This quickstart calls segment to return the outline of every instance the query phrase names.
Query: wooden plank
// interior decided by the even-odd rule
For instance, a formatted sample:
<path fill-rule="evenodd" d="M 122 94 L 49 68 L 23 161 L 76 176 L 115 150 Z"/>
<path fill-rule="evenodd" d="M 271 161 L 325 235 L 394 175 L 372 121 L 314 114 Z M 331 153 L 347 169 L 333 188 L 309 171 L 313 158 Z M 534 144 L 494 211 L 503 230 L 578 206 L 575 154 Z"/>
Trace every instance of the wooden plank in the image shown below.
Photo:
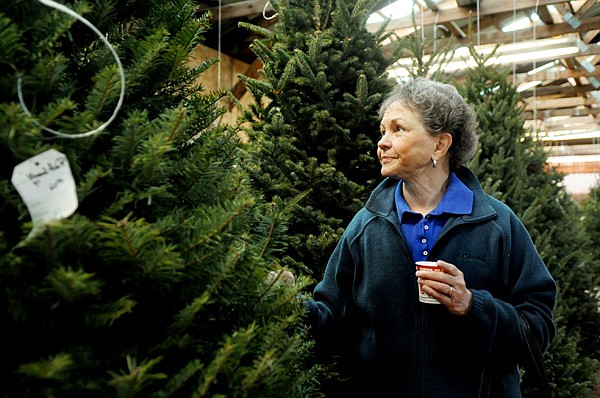
<path fill-rule="evenodd" d="M 568 174 L 585 173 L 595 173 L 600 172 L 600 162 L 582 162 L 580 163 L 560 163 L 552 164 L 551 167 L 555 169 L 560 173 Z"/>
<path fill-rule="evenodd" d="M 550 146 L 546 147 L 547 153 L 552 156 L 562 156 L 585 155 L 598 155 L 600 152 L 600 144 L 574 144 L 576 145 L 560 146 Z"/>
<path fill-rule="evenodd" d="M 577 11 L 575 14 L 576 17 L 580 19 L 580 18 L 584 17 L 591 8 L 596 5 L 597 1 L 598 0 L 587 0 Z"/>
<path fill-rule="evenodd" d="M 547 86 L 543 87 L 537 86 L 535 89 L 535 95 L 538 97 L 554 95 L 567 96 L 574 96 L 587 93 L 588 91 L 592 91 L 596 88 L 590 85 L 572 86 Z M 532 89 L 524 91 L 520 93 L 523 98 L 528 98 L 533 96 L 534 92 L 533 87 Z"/>
<path fill-rule="evenodd" d="M 546 6 L 544 6 L 538 8 L 537 14 L 545 25 L 551 25 L 554 23 L 551 15 Z M 597 0 L 592 0 L 595 1 Z"/>
<path fill-rule="evenodd" d="M 516 84 L 533 81 L 543 81 L 566 80 L 569 78 L 573 78 L 577 79 L 583 77 L 588 77 L 593 76 L 597 78 L 600 77 L 600 68 L 596 68 L 596 72 L 590 73 L 583 69 L 577 70 L 553 71 L 538 72 L 533 75 L 529 75 L 526 73 L 515 74 L 515 78 Z M 512 76 L 508 76 L 508 80 L 512 81 Z"/>
<path fill-rule="evenodd" d="M 536 119 L 542 119 L 550 117 L 563 116 L 579 116 L 596 115 L 600 114 L 600 108 L 580 107 L 575 108 L 550 109 L 546 110 L 538 110 L 536 113 Z M 522 114 L 526 120 L 531 120 L 533 117 L 533 111 L 527 111 Z"/>
<path fill-rule="evenodd" d="M 535 108 L 539 109 L 547 109 L 568 108 L 572 107 L 590 105 L 595 104 L 595 102 L 589 99 L 582 97 L 570 97 L 566 98 L 546 99 L 534 98 L 525 100 L 526 104 L 525 111 L 531 111 Z"/>

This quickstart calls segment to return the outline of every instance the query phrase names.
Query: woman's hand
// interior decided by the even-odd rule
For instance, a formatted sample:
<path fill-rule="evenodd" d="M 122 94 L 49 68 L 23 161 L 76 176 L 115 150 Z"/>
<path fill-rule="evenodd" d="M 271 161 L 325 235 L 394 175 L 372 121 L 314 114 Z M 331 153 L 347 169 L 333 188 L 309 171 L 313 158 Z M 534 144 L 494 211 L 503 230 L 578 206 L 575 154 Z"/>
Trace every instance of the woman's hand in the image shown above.
<path fill-rule="evenodd" d="M 418 282 L 422 287 L 424 292 L 434 298 L 447 307 L 450 312 L 456 315 L 463 316 L 470 312 L 472 304 L 472 295 L 471 291 L 467 289 L 463 273 L 454 265 L 438 259 L 437 264 L 444 269 L 444 272 L 428 271 L 417 271 Z"/>
<path fill-rule="evenodd" d="M 270 285 L 275 283 L 280 282 L 286 283 L 292 286 L 295 286 L 295 278 L 293 274 L 289 271 L 285 270 L 281 270 L 277 271 L 270 271 L 267 276 L 266 282 Z"/>

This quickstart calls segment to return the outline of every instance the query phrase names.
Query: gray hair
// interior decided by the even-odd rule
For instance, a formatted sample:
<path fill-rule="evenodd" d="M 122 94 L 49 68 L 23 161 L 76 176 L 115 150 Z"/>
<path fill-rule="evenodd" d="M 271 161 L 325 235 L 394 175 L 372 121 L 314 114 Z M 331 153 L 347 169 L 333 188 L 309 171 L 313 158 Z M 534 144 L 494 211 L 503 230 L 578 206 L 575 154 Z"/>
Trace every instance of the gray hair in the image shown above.
<path fill-rule="evenodd" d="M 414 112 L 431 136 L 437 136 L 443 133 L 449 133 L 453 139 L 449 152 L 451 170 L 455 170 L 469 161 L 474 155 L 478 147 L 478 137 L 476 133 L 477 122 L 475 113 L 471 105 L 467 103 L 454 86 L 420 77 L 411 78 L 397 85 L 382 102 L 379 112 L 379 117 L 381 121 L 387 108 L 395 102 L 400 102 Z"/>

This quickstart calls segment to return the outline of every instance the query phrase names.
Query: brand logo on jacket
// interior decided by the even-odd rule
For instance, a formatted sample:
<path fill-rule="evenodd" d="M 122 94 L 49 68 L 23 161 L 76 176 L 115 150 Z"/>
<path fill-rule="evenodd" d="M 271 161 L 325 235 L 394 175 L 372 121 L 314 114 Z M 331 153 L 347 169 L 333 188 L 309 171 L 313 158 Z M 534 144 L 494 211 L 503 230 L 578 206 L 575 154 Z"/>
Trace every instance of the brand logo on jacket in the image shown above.
<path fill-rule="evenodd" d="M 484 255 L 471 253 L 456 253 L 456 257 L 466 260 L 474 261 L 484 263 L 486 262 L 486 259 Z"/>

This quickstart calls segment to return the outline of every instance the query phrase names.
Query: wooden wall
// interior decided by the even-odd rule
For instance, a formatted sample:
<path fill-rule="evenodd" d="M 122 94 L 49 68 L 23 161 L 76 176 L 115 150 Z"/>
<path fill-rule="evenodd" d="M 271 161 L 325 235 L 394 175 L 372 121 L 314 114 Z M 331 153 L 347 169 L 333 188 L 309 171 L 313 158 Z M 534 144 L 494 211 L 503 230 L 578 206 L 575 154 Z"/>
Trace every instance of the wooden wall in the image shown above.
<path fill-rule="evenodd" d="M 237 76 L 238 74 L 249 75 L 249 70 L 252 70 L 252 66 L 248 64 L 230 57 L 222 53 L 220 54 L 214 49 L 201 45 L 196 48 L 189 66 L 194 67 L 211 58 L 220 58 L 220 61 L 212 66 L 200 76 L 200 82 L 206 90 L 212 91 L 220 88 L 232 91 L 237 88 L 240 96 L 239 100 L 245 105 L 249 104 L 253 100 L 248 92 L 244 92 L 239 90 L 240 85 L 243 85 Z M 221 123 L 228 124 L 234 124 L 239 114 L 237 108 L 233 107 L 226 114 L 222 116 Z M 230 105 L 228 100 L 223 100 L 223 106 L 229 109 Z"/>

